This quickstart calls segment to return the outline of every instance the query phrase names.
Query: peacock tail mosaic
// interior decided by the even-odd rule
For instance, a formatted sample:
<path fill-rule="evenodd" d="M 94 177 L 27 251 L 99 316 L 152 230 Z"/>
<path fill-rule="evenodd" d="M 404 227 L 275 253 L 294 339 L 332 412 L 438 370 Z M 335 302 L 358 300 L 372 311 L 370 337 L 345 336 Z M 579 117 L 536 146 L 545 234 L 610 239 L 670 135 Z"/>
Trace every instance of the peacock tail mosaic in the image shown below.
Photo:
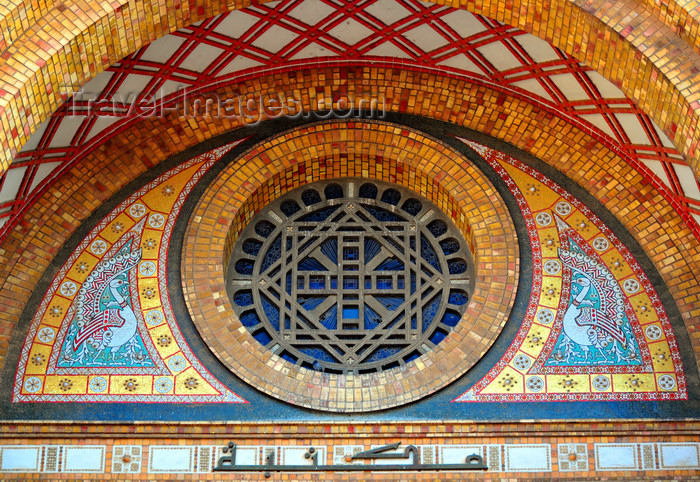
<path fill-rule="evenodd" d="M 671 325 L 658 295 L 635 258 L 611 230 L 582 203 L 552 180 L 512 157 L 472 141 L 462 140 L 482 156 L 504 181 L 514 196 L 525 221 L 533 256 L 532 275 L 532 291 L 525 317 L 515 338 L 502 357 L 484 377 L 454 401 L 459 402 L 674 400 L 687 399 L 686 383 L 679 351 Z"/>
<path fill-rule="evenodd" d="M 229 390 L 213 377 L 192 352 L 176 321 L 169 299 L 166 260 L 173 227 L 184 201 L 194 185 L 211 166 L 241 141 L 237 141 L 218 148 L 194 158 L 170 170 L 128 197 L 99 222 L 82 241 L 58 272 L 34 315 L 21 354 L 13 391 L 13 402 L 170 402 L 244 403 L 244 399 Z"/>

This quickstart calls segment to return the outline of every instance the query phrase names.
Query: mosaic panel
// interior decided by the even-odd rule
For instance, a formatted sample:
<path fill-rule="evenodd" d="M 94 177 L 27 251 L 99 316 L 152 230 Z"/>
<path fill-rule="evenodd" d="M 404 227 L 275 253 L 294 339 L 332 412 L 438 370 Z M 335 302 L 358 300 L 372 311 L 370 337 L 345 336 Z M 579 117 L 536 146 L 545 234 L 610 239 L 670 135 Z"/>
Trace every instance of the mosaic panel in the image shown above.
<path fill-rule="evenodd" d="M 458 402 L 491 401 L 677 400 L 687 398 L 686 384 L 679 351 L 671 325 L 659 297 L 639 264 L 627 248 L 604 223 L 572 195 L 543 175 L 511 157 L 475 143 L 469 142 L 488 162 L 510 188 L 525 219 L 533 256 L 533 289 L 526 316 L 513 342 L 502 358 L 488 374 L 458 398 Z"/>
<path fill-rule="evenodd" d="M 69 402 L 244 402 L 241 398 L 227 389 L 205 369 L 191 351 L 174 317 L 169 299 L 166 259 L 172 229 L 185 199 L 196 182 L 217 160 L 238 143 L 232 143 L 192 159 L 174 168 L 138 190 L 115 208 L 94 227 L 69 257 L 54 278 L 33 319 L 22 351 L 15 381 L 13 396 L 14 402 Z"/>
<path fill-rule="evenodd" d="M 559 444 L 557 449 L 558 453 L 558 465 L 560 471 L 588 471 L 588 450 L 586 444 Z"/>
<path fill-rule="evenodd" d="M 112 464 L 111 473 L 140 473 L 143 459 L 143 446 L 136 446 L 114 445 L 112 452 Z"/>

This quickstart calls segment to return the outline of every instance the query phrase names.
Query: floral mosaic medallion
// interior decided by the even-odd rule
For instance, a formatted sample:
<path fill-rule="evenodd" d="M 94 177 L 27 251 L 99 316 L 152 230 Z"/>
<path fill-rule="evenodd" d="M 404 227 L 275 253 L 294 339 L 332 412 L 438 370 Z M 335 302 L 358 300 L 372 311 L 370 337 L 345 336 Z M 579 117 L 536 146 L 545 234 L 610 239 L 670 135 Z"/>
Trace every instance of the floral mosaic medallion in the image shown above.
<path fill-rule="evenodd" d="M 174 223 L 185 199 L 194 185 L 214 163 L 235 146 L 238 141 L 196 157 L 174 168 L 138 190 L 115 208 L 94 227 L 69 257 L 51 283 L 33 319 L 21 354 L 13 392 L 14 402 L 245 402 L 242 398 L 228 390 L 205 369 L 189 348 L 174 317 L 168 295 L 168 279 L 166 271 L 166 256 Z"/>
<path fill-rule="evenodd" d="M 455 400 L 459 402 L 517 401 L 670 400 L 687 399 L 686 383 L 679 351 L 671 325 L 658 295 L 634 256 L 612 231 L 583 204 L 545 176 L 509 156 L 476 143 L 465 141 L 491 165 L 513 193 L 525 220 L 533 256 L 533 289 L 526 315 L 514 340 L 498 363 L 475 385 Z"/>

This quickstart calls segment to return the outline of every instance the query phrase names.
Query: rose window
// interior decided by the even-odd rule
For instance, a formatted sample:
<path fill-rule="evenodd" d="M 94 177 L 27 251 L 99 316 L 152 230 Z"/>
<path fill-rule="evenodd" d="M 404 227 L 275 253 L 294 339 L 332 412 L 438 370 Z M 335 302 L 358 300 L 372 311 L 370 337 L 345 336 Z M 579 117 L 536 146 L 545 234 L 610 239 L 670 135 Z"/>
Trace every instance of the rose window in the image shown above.
<path fill-rule="evenodd" d="M 241 323 L 260 344 L 289 362 L 309 369 L 331 373 L 365 373 L 393 368 L 409 362 L 436 347 L 459 322 L 467 306 L 473 285 L 473 264 L 469 250 L 460 232 L 446 214 L 425 198 L 401 186 L 367 179 L 346 179 L 309 184 L 286 194 L 258 212 L 242 231 L 233 250 L 228 266 L 227 289 L 234 309 Z"/>

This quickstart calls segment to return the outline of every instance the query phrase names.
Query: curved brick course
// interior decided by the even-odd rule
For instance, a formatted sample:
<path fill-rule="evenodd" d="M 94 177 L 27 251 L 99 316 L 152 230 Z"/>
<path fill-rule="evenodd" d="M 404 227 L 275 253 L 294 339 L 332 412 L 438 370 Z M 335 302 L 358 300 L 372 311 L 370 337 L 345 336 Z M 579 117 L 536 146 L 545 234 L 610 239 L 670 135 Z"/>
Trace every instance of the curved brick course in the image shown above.
<path fill-rule="evenodd" d="M 258 79 L 220 93 L 229 96 L 248 91 L 277 92 L 277 85 L 299 90 L 307 107 L 315 98 L 321 76 L 333 80 L 331 88 L 373 93 L 386 92 L 389 85 L 395 102 L 390 109 L 450 121 L 507 141 L 554 166 L 590 192 L 620 219 L 645 249 L 668 285 L 684 317 L 696 354 L 700 354 L 699 305 L 700 288 L 695 283 L 695 275 L 700 269 L 700 246 L 690 230 L 671 205 L 646 182 L 643 176 L 612 151 L 586 133 L 520 99 L 505 97 L 501 103 L 495 102 L 500 94 L 488 88 L 426 74 L 384 71 L 382 82 L 367 80 L 362 70 L 354 69 L 352 75 L 340 75 L 339 69 L 310 70 L 303 79 L 285 73 Z M 0 292 L 0 310 L 5 314 L 0 325 L 0 356 L 3 360 L 14 326 L 35 285 L 59 248 L 89 214 L 126 183 L 168 157 L 200 142 L 237 127 L 231 119 L 185 118 L 171 117 L 142 120 L 137 128 L 127 129 L 90 154 L 40 197 L 0 247 L 0 279 L 6 280 Z M 466 108 L 460 112 L 430 109 L 450 92 Z"/>
<path fill-rule="evenodd" d="M 617 2 L 613 6 L 601 0 L 580 4 L 566 0 L 556 0 L 546 5 L 533 0 L 513 3 L 503 1 L 468 3 L 464 8 L 512 25 L 543 38 L 591 66 L 615 83 L 647 113 L 669 136 L 697 173 L 700 169 L 700 153 L 698 149 L 700 112 L 700 58 L 694 49 L 697 29 L 693 19 L 699 15 L 689 7 L 690 18 L 674 5 L 671 9 L 649 8 L 635 1 Z M 64 99 L 58 98 L 61 85 L 82 85 L 111 64 L 158 37 L 184 26 L 225 11 L 246 6 L 249 2 L 222 3 L 203 0 L 195 3 L 163 2 L 116 3 L 76 1 L 65 8 L 52 9 L 30 26 L 6 49 L 0 71 L 0 122 L 3 127 L 0 139 L 3 151 L 0 170 L 5 170 L 14 154 L 23 145 L 39 123 L 46 119 Z"/>

